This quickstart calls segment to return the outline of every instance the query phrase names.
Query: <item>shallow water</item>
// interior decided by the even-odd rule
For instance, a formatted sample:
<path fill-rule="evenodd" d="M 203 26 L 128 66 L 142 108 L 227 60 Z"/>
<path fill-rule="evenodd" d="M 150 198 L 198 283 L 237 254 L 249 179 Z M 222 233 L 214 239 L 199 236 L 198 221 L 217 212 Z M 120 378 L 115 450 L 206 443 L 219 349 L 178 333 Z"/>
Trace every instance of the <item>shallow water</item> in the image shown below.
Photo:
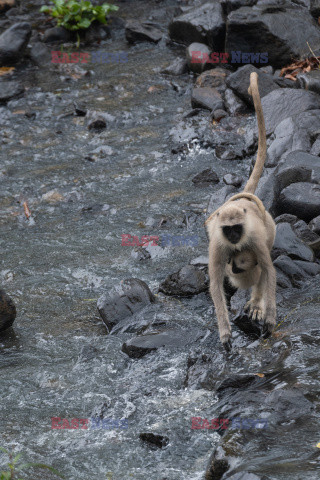
<path fill-rule="evenodd" d="M 23 98 L 9 102 L 8 108 L 0 107 L 1 131 L 1 190 L 0 194 L 1 256 L 0 276 L 3 287 L 14 299 L 19 313 L 12 334 L 3 338 L 0 345 L 1 390 L 0 394 L 1 414 L 0 445 L 22 451 L 27 459 L 52 465 L 71 480 L 91 478 L 117 480 L 125 478 L 182 480 L 202 478 L 208 458 L 220 439 L 217 433 L 191 430 L 191 416 L 214 417 L 217 399 L 212 391 L 184 388 L 189 354 L 206 349 L 212 352 L 218 341 L 216 329 L 210 332 L 213 308 L 207 296 L 202 294 L 191 300 L 178 300 L 158 295 L 158 302 L 137 316 L 147 324 L 164 324 L 181 328 L 200 328 L 204 334 L 196 346 L 171 350 L 162 349 L 139 360 L 131 360 L 121 350 L 123 342 L 134 335 L 131 331 L 109 335 L 96 310 L 97 298 L 125 278 L 138 276 L 156 293 L 159 282 L 195 257 L 206 253 L 207 243 L 203 223 L 209 195 L 223 185 L 198 190 L 190 181 L 196 173 L 213 166 L 219 175 L 234 172 L 235 163 L 218 161 L 212 149 L 205 149 L 195 140 L 183 154 L 172 154 L 183 115 L 190 110 L 190 76 L 168 77 L 159 73 L 180 51 L 161 45 L 144 44 L 129 48 L 121 35 L 99 47 L 114 51 L 128 51 L 129 63 L 108 65 L 86 65 L 91 75 L 67 80 L 68 72 L 53 65 L 40 69 L 26 65 L 14 76 L 21 79 L 28 89 Z M 121 235 L 198 234 L 198 246 L 160 249 L 151 261 L 140 262 L 133 256 L 131 247 L 121 247 Z M 100 430 L 51 430 L 51 417 L 88 418 L 103 410 L 108 418 L 128 418 L 128 429 Z M 100 134 L 89 131 L 84 117 L 62 116 L 74 110 L 73 101 L 92 110 L 100 110 L 115 117 Z M 139 432 L 155 431 L 170 438 L 170 446 L 161 450 L 152 450 L 139 440 Z M 304 384 L 318 383 L 317 370 L 313 365 L 306 373 L 300 365 L 311 365 L 304 347 L 297 356 L 297 365 L 285 365 L 289 369 L 300 369 Z M 198 126 L 209 125 L 209 115 L 205 113 L 188 121 L 188 130 L 184 133 L 186 142 L 197 135 Z M 318 306 L 311 302 L 292 314 L 298 318 L 317 315 Z M 163 4 L 141 3 L 140 11 L 153 7 L 155 16 L 165 24 Z M 301 479 L 277 463 L 272 472 L 280 479 Z M 249 159 L 237 163 L 237 173 L 248 175 Z M 260 473 L 270 471 L 263 460 L 252 463 Z M 282 445 L 272 458 L 287 454 L 288 444 L 281 438 Z M 320 295 L 314 283 L 306 291 L 312 298 Z M 250 372 L 256 367 L 256 361 L 251 351 L 251 361 L 244 366 Z M 303 478 L 316 479 L 311 465 Z M 23 202 L 27 204 L 33 217 L 26 219 Z M 138 14 L 123 6 L 123 16 Z M 298 443 L 307 443 L 307 433 L 303 431 Z M 164 216 L 169 219 L 163 227 L 156 227 Z M 46 473 L 26 478 L 53 478 Z M 36 113 L 34 119 L 26 118 L 25 111 Z M 100 146 L 107 147 L 102 153 L 91 153 Z M 168 12 L 172 12 L 175 4 L 167 2 Z M 226 371 L 237 371 L 237 366 L 226 366 Z M 148 94 L 149 87 L 157 88 Z"/>

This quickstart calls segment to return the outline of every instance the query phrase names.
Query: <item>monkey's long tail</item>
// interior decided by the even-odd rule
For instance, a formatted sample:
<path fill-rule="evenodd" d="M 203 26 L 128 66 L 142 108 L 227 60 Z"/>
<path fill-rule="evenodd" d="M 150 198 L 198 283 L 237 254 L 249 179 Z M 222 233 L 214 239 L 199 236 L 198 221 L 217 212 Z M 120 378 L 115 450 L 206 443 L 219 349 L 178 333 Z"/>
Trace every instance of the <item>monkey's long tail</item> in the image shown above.
<path fill-rule="evenodd" d="M 256 72 L 252 72 L 250 75 L 250 85 L 248 91 L 251 96 L 252 96 L 256 113 L 257 119 L 259 136 L 258 143 L 258 149 L 256 162 L 254 168 L 246 185 L 243 192 L 254 193 L 257 187 L 260 178 L 262 174 L 263 169 L 266 158 L 266 153 L 267 149 L 266 144 L 266 135 L 265 124 L 261 102 L 258 86 L 258 76 Z"/>

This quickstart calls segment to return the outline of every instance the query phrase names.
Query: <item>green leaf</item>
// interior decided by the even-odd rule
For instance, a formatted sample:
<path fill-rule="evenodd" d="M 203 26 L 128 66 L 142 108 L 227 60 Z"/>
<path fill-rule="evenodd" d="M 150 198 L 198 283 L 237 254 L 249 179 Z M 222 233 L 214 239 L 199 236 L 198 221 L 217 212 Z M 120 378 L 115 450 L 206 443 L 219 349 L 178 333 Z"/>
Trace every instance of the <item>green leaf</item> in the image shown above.
<path fill-rule="evenodd" d="M 9 451 L 2 447 L 0 447 L 0 451 L 1 451 L 7 454 L 8 455 L 9 455 Z"/>
<path fill-rule="evenodd" d="M 13 465 L 15 465 L 21 457 L 23 455 L 20 453 L 16 455 L 13 460 Z"/>
<path fill-rule="evenodd" d="M 85 19 L 82 19 L 79 23 L 80 28 L 84 28 L 84 29 L 88 28 L 91 24 L 91 21 L 87 18 L 83 18 Z"/>
<path fill-rule="evenodd" d="M 49 13 L 53 10 L 48 6 L 42 6 L 40 10 L 40 12 Z"/>

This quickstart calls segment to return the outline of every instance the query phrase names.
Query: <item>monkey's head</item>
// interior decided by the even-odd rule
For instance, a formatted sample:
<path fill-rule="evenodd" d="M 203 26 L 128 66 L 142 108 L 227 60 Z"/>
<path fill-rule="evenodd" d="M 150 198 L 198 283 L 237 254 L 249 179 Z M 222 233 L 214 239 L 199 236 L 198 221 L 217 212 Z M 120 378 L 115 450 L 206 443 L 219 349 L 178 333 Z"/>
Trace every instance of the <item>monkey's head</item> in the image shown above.
<path fill-rule="evenodd" d="M 224 239 L 228 240 L 232 245 L 240 244 L 244 237 L 246 232 L 246 226 L 247 220 L 246 216 L 247 210 L 234 204 L 230 203 L 225 206 L 217 215 L 222 233 Z"/>

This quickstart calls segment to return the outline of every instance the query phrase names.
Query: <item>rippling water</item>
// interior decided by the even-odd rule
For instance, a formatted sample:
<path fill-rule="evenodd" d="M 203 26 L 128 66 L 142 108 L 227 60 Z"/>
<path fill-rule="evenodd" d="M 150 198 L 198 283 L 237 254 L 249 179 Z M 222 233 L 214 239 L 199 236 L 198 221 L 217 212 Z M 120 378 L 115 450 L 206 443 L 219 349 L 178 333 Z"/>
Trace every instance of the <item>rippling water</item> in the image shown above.
<path fill-rule="evenodd" d="M 206 330 L 214 309 L 204 293 L 193 300 L 177 300 L 160 296 L 158 302 L 141 315 L 146 324 L 165 323 L 182 329 L 187 326 L 202 329 L 203 337 L 196 347 L 159 351 L 140 360 L 130 360 L 121 350 L 122 343 L 134 334 L 127 332 L 108 335 L 96 311 L 96 299 L 126 277 L 141 277 L 155 292 L 160 281 L 198 255 L 206 253 L 207 246 L 202 217 L 195 214 L 204 210 L 213 189 L 195 189 L 190 179 L 197 173 L 213 165 L 218 174 L 234 172 L 234 164 L 218 161 L 211 150 L 203 150 L 195 141 L 186 154 L 171 154 L 173 139 L 184 113 L 190 110 L 190 79 L 188 75 L 176 78 L 160 75 L 159 71 L 175 59 L 178 52 L 163 45 L 144 44 L 129 48 L 121 35 L 99 47 L 115 51 L 128 51 L 129 62 L 122 64 L 85 66 L 92 74 L 76 79 L 65 80 L 68 73 L 52 65 L 42 69 L 26 66 L 16 74 L 28 88 L 23 98 L 9 102 L 8 108 L 0 107 L 1 131 L 0 219 L 1 231 L 1 257 L 0 276 L 3 287 L 14 298 L 18 311 L 13 333 L 1 339 L 0 349 L 1 387 L 0 393 L 1 413 L 0 445 L 23 452 L 28 460 L 51 464 L 71 480 L 92 478 L 103 479 L 201 480 L 209 455 L 220 440 L 216 433 L 191 430 L 190 416 L 214 417 L 216 398 L 213 392 L 185 388 L 187 357 L 196 349 L 208 348 L 207 336 L 210 332 L 211 351 L 217 341 L 217 332 Z M 198 246 L 166 249 L 147 262 L 140 262 L 132 256 L 132 248 L 121 246 L 121 234 L 138 235 L 172 233 L 178 235 L 189 233 L 200 235 Z M 109 418 L 128 418 L 128 428 L 109 430 L 51 430 L 51 417 L 86 418 L 102 411 Z M 74 111 L 73 101 L 78 104 L 113 115 L 115 119 L 99 134 L 88 130 L 85 117 L 63 116 Z M 144 431 L 158 432 L 171 438 L 169 447 L 161 450 L 151 450 L 139 441 L 139 433 Z M 186 139 L 192 137 L 192 125 L 209 123 L 205 114 L 190 121 Z M 137 12 L 130 12 L 130 5 L 122 6 L 124 16 L 141 13 L 151 4 L 142 2 Z M 163 20 L 164 4 L 154 4 L 155 17 Z M 279 471 L 279 478 L 300 480 L 301 476 Z M 302 307 L 305 315 L 316 315 L 312 303 Z M 244 160 L 237 167 L 238 172 L 248 174 L 249 166 Z M 147 226 L 160 221 L 162 217 L 167 217 L 167 224 L 161 228 Z M 27 221 L 23 207 L 25 201 L 33 216 Z M 52 478 L 47 472 L 26 478 Z M 253 357 L 245 369 L 253 369 L 256 361 Z M 34 119 L 25 117 L 26 111 L 36 114 Z M 173 12 L 174 4 L 168 2 L 168 12 Z M 300 362 L 305 362 L 305 351 L 301 351 Z M 308 293 L 316 292 L 316 286 L 311 286 Z M 319 478 L 309 473 L 307 479 Z M 316 371 L 312 370 L 316 382 Z"/>

